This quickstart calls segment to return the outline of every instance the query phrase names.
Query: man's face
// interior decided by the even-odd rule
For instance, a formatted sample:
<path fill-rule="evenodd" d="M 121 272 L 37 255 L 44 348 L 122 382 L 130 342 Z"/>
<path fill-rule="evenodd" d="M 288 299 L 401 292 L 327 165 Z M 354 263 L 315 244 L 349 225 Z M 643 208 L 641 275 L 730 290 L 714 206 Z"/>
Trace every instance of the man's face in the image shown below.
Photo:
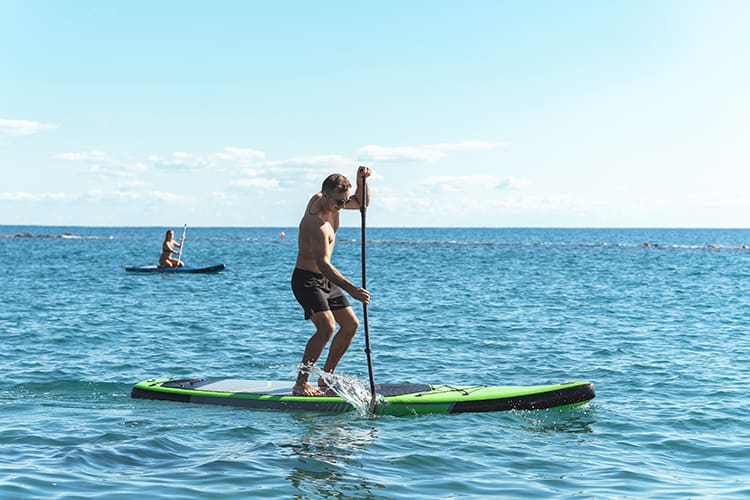
<path fill-rule="evenodd" d="M 342 193 L 328 194 L 332 200 L 332 202 L 337 210 L 341 210 L 346 204 L 349 200 L 349 194 L 348 190 Z"/>

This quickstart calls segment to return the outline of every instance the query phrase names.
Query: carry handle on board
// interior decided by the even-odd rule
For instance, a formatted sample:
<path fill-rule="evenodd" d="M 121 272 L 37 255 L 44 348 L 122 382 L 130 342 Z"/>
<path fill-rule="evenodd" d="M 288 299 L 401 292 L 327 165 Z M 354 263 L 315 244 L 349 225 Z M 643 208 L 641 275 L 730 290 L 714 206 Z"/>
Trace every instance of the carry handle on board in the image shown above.
<path fill-rule="evenodd" d="M 360 211 L 361 213 L 361 245 L 362 267 L 362 288 L 367 289 L 366 272 L 366 222 L 367 200 L 367 178 L 362 176 L 362 191 Z M 363 303 L 364 333 L 365 331 L 365 351 L 367 358 L 370 387 L 371 396 L 370 411 L 376 413 L 376 397 L 372 358 L 370 344 L 368 316 L 368 307 L 367 303 Z"/>

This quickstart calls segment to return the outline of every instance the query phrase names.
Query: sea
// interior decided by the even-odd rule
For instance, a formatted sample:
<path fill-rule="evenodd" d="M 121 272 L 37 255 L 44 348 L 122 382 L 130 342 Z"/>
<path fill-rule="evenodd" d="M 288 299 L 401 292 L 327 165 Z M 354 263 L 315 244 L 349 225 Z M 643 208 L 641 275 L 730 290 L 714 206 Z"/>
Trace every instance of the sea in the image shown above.
<path fill-rule="evenodd" d="M 130 398 L 133 384 L 151 378 L 216 377 L 293 380 L 312 327 L 289 289 L 295 260 L 297 228 L 188 227 L 182 257 L 191 268 L 224 263 L 227 269 L 217 274 L 170 275 L 126 273 L 125 266 L 156 264 L 166 227 L 84 227 L 0 226 L 0 498 L 213 499 L 229 498 L 328 499 L 545 498 L 750 498 L 750 229 L 366 228 L 366 282 L 372 296 L 367 315 L 376 383 L 532 385 L 584 380 L 595 384 L 597 398 L 583 406 L 566 409 L 401 417 L 375 416 L 363 411 L 335 414 L 268 411 Z M 340 229 L 332 262 L 355 283 L 362 281 L 362 234 L 359 226 Z M 369 378 L 362 326 L 337 370 L 341 377 L 365 384 Z M 362 305 L 352 302 L 362 320 Z"/>

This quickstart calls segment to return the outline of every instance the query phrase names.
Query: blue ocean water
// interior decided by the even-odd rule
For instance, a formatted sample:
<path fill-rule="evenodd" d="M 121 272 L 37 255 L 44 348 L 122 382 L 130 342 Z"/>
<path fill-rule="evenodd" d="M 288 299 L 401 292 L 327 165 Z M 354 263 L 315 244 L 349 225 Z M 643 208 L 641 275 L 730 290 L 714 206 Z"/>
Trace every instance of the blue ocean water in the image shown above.
<path fill-rule="evenodd" d="M 124 266 L 155 263 L 165 228 L 0 227 L 0 450 L 0 498 L 491 498 L 502 497 L 665 498 L 750 496 L 750 360 L 750 248 L 750 231 L 681 229 L 450 229 L 368 228 L 368 285 L 373 297 L 369 313 L 376 382 L 529 385 L 588 379 L 596 385 L 597 398 L 587 406 L 565 410 L 424 416 L 405 418 L 260 411 L 129 398 L 132 384 L 148 378 L 217 376 L 292 380 L 311 329 L 288 286 L 296 252 L 296 228 L 188 228 L 184 259 L 192 266 L 227 263 L 227 270 L 215 275 L 136 275 L 124 272 Z M 358 228 L 341 228 L 333 262 L 357 282 L 360 277 L 360 236 Z M 362 330 L 339 367 L 340 372 L 367 380 Z"/>

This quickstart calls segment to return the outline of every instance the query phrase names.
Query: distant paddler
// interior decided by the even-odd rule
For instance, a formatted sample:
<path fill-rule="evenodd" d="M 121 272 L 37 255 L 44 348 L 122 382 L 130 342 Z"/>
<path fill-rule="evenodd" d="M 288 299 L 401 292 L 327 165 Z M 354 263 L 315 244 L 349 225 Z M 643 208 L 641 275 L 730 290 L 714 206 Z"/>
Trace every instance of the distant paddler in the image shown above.
<path fill-rule="evenodd" d="M 179 247 L 181 255 L 182 245 L 184 239 L 185 231 L 183 231 L 183 235 L 180 243 L 177 243 L 174 239 L 174 231 L 170 229 L 166 231 L 165 238 L 162 245 L 162 252 L 159 258 L 159 267 L 167 267 L 169 268 L 184 267 L 184 263 L 179 258 L 173 258 L 172 255 L 178 252 L 174 249 Z"/>

